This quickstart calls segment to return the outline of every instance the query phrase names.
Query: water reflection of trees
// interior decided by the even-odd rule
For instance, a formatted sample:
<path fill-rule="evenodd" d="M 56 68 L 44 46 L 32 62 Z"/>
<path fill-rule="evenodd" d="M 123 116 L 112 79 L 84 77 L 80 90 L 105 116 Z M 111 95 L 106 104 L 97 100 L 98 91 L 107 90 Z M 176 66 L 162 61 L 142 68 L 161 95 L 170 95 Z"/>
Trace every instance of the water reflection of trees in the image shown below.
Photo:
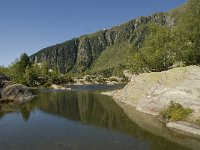
<path fill-rule="evenodd" d="M 23 116 L 26 121 L 30 115 L 31 111 L 36 108 L 47 113 L 56 115 L 64 117 L 64 118 L 81 122 L 81 123 L 110 129 L 115 130 L 119 132 L 125 133 L 131 136 L 141 140 L 146 140 L 151 141 L 151 149 L 166 149 L 168 148 L 172 150 L 179 149 L 186 149 L 172 142 L 167 141 L 166 139 L 152 134 L 142 129 L 136 124 L 129 119 L 123 111 L 110 97 L 94 93 L 84 92 L 63 92 L 58 93 L 46 93 L 42 94 L 29 104 L 24 107 L 26 108 L 21 109 Z"/>
<path fill-rule="evenodd" d="M 124 127 L 124 124 L 128 124 L 132 123 L 127 117 L 120 107 L 115 103 L 113 101 L 110 97 L 105 96 L 98 94 L 91 93 L 85 92 L 67 92 L 65 93 L 47 93 L 43 94 L 37 98 L 37 100 L 33 104 L 41 110 L 49 113 L 58 115 L 64 117 L 68 119 L 79 121 L 82 123 L 86 124 L 90 124 L 103 127 L 110 128 L 120 128 Z"/>
<path fill-rule="evenodd" d="M 21 107 L 19 111 L 20 111 L 25 121 L 27 121 L 31 115 L 31 111 L 38 109 L 43 112 L 56 115 L 71 120 L 79 121 L 81 123 L 96 126 L 98 127 L 111 129 L 116 131 L 124 133 L 141 140 L 150 141 L 151 149 L 164 149 L 168 148 L 172 150 L 175 149 L 181 149 L 183 150 L 186 149 L 172 142 L 167 141 L 165 138 L 160 137 L 148 132 L 141 128 L 127 117 L 123 111 L 110 97 L 102 95 L 96 93 L 82 92 L 74 92 L 58 92 L 44 93 L 39 95 L 36 99 L 29 103 Z"/>

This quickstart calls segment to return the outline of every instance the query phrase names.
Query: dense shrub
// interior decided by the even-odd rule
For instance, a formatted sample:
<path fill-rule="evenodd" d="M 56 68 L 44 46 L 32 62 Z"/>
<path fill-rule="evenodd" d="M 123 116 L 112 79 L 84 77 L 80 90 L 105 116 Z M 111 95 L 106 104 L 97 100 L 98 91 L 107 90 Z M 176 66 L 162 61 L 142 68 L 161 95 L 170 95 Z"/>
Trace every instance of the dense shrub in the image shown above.
<path fill-rule="evenodd" d="M 192 109 L 188 108 L 182 108 L 184 107 L 180 104 L 173 101 L 171 101 L 169 106 L 167 106 L 169 107 L 165 109 L 160 112 L 161 117 L 166 120 L 178 121 L 179 120 L 187 120 L 187 119 L 192 112 L 193 112 Z"/>

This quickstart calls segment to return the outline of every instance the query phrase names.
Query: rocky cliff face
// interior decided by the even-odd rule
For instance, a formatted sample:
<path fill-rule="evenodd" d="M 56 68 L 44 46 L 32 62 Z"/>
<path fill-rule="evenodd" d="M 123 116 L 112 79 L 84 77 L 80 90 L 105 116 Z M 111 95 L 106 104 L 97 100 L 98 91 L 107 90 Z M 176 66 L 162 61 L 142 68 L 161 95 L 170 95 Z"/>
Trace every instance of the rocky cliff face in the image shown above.
<path fill-rule="evenodd" d="M 63 43 L 48 47 L 41 50 L 35 54 L 31 55 L 31 60 L 36 63 L 47 62 L 51 66 L 58 65 L 62 73 L 66 73 L 70 71 L 73 72 L 82 72 L 91 67 L 91 66 L 104 50 L 110 46 L 125 42 L 131 43 L 135 45 L 136 47 L 140 47 L 142 43 L 144 38 L 147 34 L 144 27 L 148 24 L 154 22 L 165 25 L 172 25 L 174 21 L 169 14 L 165 13 L 158 13 L 151 16 L 138 18 L 129 22 L 113 28 L 106 30 L 102 30 L 93 34 L 83 36 L 67 41 Z"/>

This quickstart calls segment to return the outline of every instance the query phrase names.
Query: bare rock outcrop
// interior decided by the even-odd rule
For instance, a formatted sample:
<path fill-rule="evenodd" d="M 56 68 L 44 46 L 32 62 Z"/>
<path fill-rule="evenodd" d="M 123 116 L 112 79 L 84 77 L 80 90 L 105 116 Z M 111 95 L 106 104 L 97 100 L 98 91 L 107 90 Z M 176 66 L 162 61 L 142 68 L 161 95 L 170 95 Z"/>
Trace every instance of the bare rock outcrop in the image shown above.
<path fill-rule="evenodd" d="M 165 108 L 169 105 L 170 101 L 174 101 L 180 103 L 183 107 L 188 107 L 194 110 L 193 115 L 192 113 L 191 119 L 200 118 L 200 98 L 199 100 L 200 94 L 200 67 L 196 66 L 190 66 L 186 67 L 175 68 L 167 71 L 160 72 L 144 73 L 137 76 L 134 76 L 124 89 L 118 91 L 112 96 L 116 99 L 133 106 L 138 110 L 145 113 L 152 115 L 158 115 L 161 110 Z"/>
<path fill-rule="evenodd" d="M 110 93 L 105 93 L 114 97 L 114 99 L 134 107 L 137 110 L 144 113 L 155 116 L 158 116 L 161 111 L 169 106 L 170 102 L 173 101 L 179 103 L 184 107 L 191 108 L 194 112 L 189 116 L 188 121 L 194 123 L 200 118 L 200 66 L 188 66 L 186 67 L 175 68 L 167 71 L 160 72 L 144 73 L 137 76 L 133 76 L 131 80 L 123 89 Z M 188 132 L 192 131 L 191 125 L 185 124 L 181 124 L 177 122 L 177 123 L 170 124 L 171 129 L 172 128 L 180 130 L 190 129 Z"/>

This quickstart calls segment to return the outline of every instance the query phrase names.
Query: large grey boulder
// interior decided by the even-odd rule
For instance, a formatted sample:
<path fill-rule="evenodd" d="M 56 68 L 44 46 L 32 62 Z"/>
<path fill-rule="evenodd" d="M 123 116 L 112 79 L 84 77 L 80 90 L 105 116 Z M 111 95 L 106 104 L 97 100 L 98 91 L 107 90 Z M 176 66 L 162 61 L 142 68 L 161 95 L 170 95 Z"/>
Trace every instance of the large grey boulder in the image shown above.
<path fill-rule="evenodd" d="M 1 95 L 2 99 L 7 100 L 5 99 L 9 100 L 13 100 L 16 101 L 23 102 L 27 101 L 33 98 L 33 94 L 31 90 L 27 87 L 23 85 L 19 84 L 12 84 L 7 86 L 1 91 Z"/>
<path fill-rule="evenodd" d="M 25 102 L 32 99 L 34 96 L 34 95 L 31 89 L 23 85 L 19 84 L 14 84 L 10 81 L 9 80 L 5 75 L 1 74 L 0 75 L 0 102 L 2 101 L 6 102 L 4 101 L 13 101 L 18 102 L 22 103 L 20 102 Z"/>

